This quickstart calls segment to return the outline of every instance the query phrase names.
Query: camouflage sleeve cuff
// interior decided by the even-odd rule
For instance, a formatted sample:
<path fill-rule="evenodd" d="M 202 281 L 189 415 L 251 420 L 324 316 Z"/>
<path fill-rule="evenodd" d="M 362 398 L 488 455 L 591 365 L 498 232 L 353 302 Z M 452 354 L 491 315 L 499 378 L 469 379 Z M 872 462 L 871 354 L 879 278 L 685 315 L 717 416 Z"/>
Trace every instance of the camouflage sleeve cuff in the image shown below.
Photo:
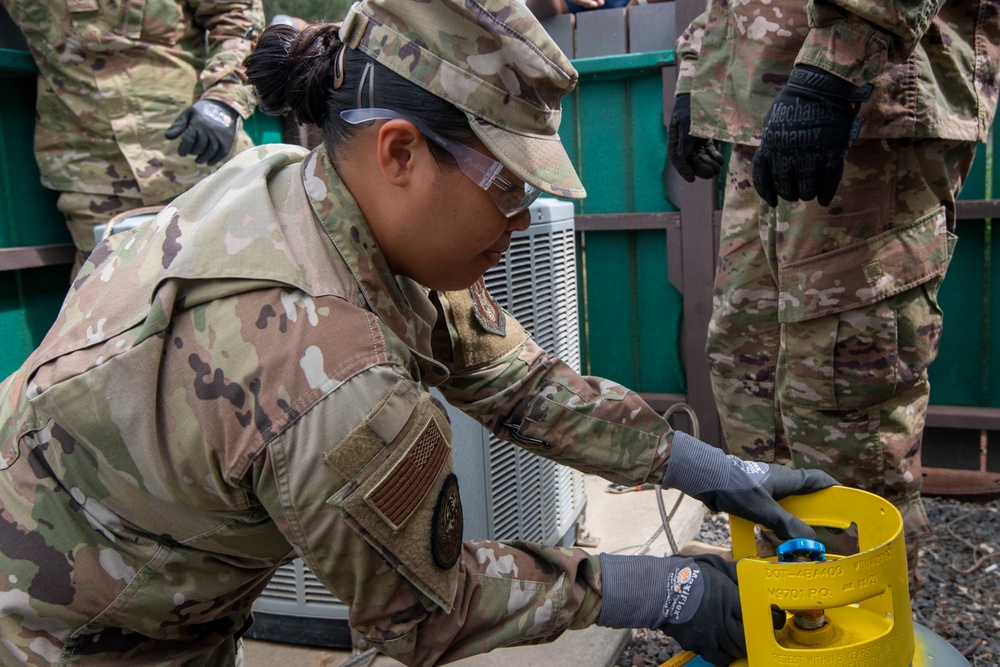
<path fill-rule="evenodd" d="M 240 85 L 231 87 L 221 84 L 219 84 L 204 93 L 199 99 L 209 100 L 225 104 L 234 110 L 241 118 L 245 120 L 251 116 L 255 108 L 255 100 L 245 86 Z"/>
<path fill-rule="evenodd" d="M 708 17 L 707 12 L 695 18 L 677 39 L 675 50 L 675 60 L 677 68 L 677 80 L 675 94 L 691 93 L 694 86 L 697 64 L 700 55 L 705 28 Z"/>
<path fill-rule="evenodd" d="M 229 105 L 245 120 L 254 112 L 256 101 L 252 88 L 244 84 L 243 73 L 243 61 L 251 52 L 257 37 L 264 28 L 264 12 L 261 0 L 188 0 L 195 15 L 195 22 L 206 30 L 208 50 L 200 78 L 204 92 L 200 99 L 217 101 Z"/>
<path fill-rule="evenodd" d="M 689 94 L 693 92 L 695 81 L 693 69 L 688 73 L 686 75 L 683 68 L 685 63 L 681 63 L 678 70 L 678 77 L 675 88 L 675 96 L 683 94 Z"/>
<path fill-rule="evenodd" d="M 673 439 L 677 433 L 672 429 L 660 434 L 653 460 L 651 464 L 649 473 L 645 481 L 650 483 L 661 484 L 666 472 L 671 451 L 671 446 Z"/>
<path fill-rule="evenodd" d="M 890 37 L 865 21 L 853 18 L 819 28 L 812 28 L 796 58 L 796 65 L 812 65 L 860 86 L 873 80 L 888 68 Z"/>
<path fill-rule="evenodd" d="M 811 65 L 825 70 L 860 86 L 872 81 L 891 67 L 905 61 L 912 54 L 940 9 L 941 0 L 885 0 L 881 2 L 858 2 L 854 0 L 809 0 L 806 9 L 810 31 L 799 53 L 795 64 Z"/>
<path fill-rule="evenodd" d="M 230 37 L 215 44 L 200 74 L 200 78 L 204 91 L 200 99 L 211 100 L 224 103 L 231 107 L 244 119 L 249 118 L 256 108 L 256 98 L 253 88 L 243 82 L 243 60 L 252 51 L 252 42 L 246 39 Z"/>

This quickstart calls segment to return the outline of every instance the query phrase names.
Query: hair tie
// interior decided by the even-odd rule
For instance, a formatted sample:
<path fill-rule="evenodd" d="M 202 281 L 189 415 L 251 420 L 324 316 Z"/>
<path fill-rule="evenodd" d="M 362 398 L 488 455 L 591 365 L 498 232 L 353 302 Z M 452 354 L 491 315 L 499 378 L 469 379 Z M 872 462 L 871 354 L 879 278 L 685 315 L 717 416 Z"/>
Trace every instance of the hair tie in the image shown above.
<path fill-rule="evenodd" d="M 361 109 L 365 108 L 363 104 L 363 90 L 367 79 L 368 85 L 368 108 L 374 108 L 374 68 L 372 62 L 366 62 L 358 87 L 356 108 Z"/>
<path fill-rule="evenodd" d="M 342 44 L 335 57 L 335 65 L 333 87 L 335 89 L 339 89 L 343 83 L 344 79 L 344 55 L 346 48 L 346 44 Z"/>

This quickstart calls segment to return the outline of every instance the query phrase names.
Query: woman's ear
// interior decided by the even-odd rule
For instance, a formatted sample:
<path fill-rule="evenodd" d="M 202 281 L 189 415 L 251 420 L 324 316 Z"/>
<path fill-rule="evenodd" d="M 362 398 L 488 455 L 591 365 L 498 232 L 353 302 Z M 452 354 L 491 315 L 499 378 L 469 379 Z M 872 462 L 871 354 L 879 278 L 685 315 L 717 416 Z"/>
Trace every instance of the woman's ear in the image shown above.
<path fill-rule="evenodd" d="M 413 124 L 406 120 L 394 119 L 383 124 L 379 129 L 377 140 L 377 161 L 379 169 L 386 181 L 395 186 L 404 187 L 410 184 L 421 165 L 423 155 L 429 157 L 425 140 Z"/>

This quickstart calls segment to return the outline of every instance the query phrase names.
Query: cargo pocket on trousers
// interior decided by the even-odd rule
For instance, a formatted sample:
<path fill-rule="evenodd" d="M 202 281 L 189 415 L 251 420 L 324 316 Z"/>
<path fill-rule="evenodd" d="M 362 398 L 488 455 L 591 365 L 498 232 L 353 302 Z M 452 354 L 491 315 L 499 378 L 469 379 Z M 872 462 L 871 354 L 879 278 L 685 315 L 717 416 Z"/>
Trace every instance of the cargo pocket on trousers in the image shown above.
<path fill-rule="evenodd" d="M 780 267 L 780 295 L 781 347 L 777 375 L 777 390 L 788 403 L 819 410 L 860 410 L 892 398 L 901 384 L 912 380 L 904 355 L 909 355 L 909 328 L 913 319 L 905 304 L 913 304 L 912 295 L 918 295 L 920 304 L 934 298 L 951 256 L 957 238 L 947 230 L 943 207 L 913 222 L 860 243 Z"/>
<path fill-rule="evenodd" d="M 450 428 L 429 394 L 420 392 L 411 415 L 382 453 L 373 458 L 350 483 L 327 501 L 332 505 L 340 507 L 347 521 L 371 547 L 375 549 L 387 564 L 430 600 L 450 613 L 458 583 L 457 563 L 462 547 L 462 508 L 449 444 Z M 328 462 L 336 468 L 338 453 L 349 456 L 355 440 L 364 448 L 386 431 L 374 422 L 380 415 L 376 416 L 354 431 L 328 455 Z"/>
<path fill-rule="evenodd" d="M 819 410 L 859 410 L 886 400 L 895 393 L 897 378 L 898 338 L 895 312 L 884 302 L 878 302 L 857 311 L 850 311 L 783 325 L 781 331 L 783 364 L 779 359 L 777 374 L 777 384 L 783 400 L 792 404 Z"/>
<path fill-rule="evenodd" d="M 914 221 L 871 238 L 811 257 L 783 264 L 778 269 L 779 295 L 779 321 L 783 323 L 796 322 L 850 310 L 855 310 L 905 291 L 945 273 L 955 241 L 954 235 L 947 230 L 944 207 L 935 211 Z"/>

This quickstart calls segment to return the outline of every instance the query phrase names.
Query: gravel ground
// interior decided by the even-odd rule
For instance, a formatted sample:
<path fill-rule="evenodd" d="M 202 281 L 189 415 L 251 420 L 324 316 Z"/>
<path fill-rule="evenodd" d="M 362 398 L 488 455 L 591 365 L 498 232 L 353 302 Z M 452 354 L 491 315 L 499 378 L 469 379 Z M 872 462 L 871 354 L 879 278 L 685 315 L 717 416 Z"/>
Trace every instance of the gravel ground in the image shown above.
<path fill-rule="evenodd" d="M 912 601 L 914 619 L 946 640 L 966 657 L 972 667 L 1000 667 L 1000 498 L 984 502 L 969 502 L 952 498 L 924 497 L 925 505 L 934 530 L 920 550 L 920 570 L 926 581 Z M 675 641 L 658 631 L 638 630 L 623 650 L 617 662 L 620 667 L 651 667 L 660 665 L 681 650 Z M 728 515 L 712 514 L 705 522 L 697 539 L 704 542 L 729 546 Z"/>

